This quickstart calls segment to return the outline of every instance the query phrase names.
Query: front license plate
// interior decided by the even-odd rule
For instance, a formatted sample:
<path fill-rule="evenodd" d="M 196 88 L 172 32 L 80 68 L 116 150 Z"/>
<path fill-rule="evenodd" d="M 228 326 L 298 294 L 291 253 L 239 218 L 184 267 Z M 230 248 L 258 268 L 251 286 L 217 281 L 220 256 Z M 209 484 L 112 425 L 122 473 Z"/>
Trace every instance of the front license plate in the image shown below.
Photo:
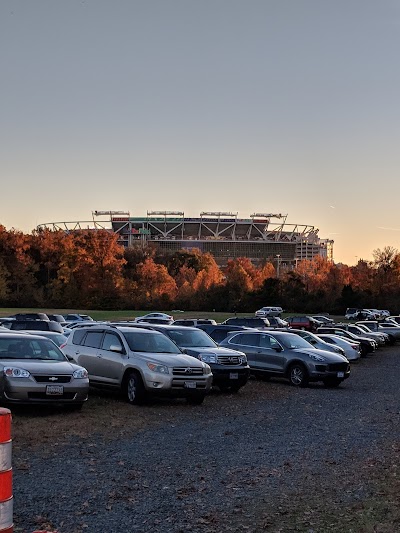
<path fill-rule="evenodd" d="M 63 386 L 59 385 L 50 385 L 46 386 L 46 394 L 49 395 L 62 395 L 63 393 Z"/>
<path fill-rule="evenodd" d="M 345 376 L 344 372 L 337 372 L 337 377 L 340 378 L 344 378 L 344 374 Z"/>
<path fill-rule="evenodd" d="M 230 378 L 231 380 L 235 380 L 238 379 L 239 375 L 238 377 L 238 373 L 230 373 Z"/>
<path fill-rule="evenodd" d="M 196 382 L 192 381 L 188 381 L 190 382 L 185 382 L 184 384 L 185 388 L 196 388 Z"/>

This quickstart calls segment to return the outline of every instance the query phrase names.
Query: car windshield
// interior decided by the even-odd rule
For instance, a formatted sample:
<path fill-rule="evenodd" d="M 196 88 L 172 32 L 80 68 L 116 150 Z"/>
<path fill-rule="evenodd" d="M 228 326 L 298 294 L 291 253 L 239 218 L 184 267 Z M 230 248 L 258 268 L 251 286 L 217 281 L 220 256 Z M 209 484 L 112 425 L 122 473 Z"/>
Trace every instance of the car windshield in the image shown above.
<path fill-rule="evenodd" d="M 124 336 L 131 350 L 138 352 L 159 353 L 180 354 L 182 353 L 176 345 L 167 337 L 161 333 L 138 331 L 134 331 L 130 332 L 124 332 Z"/>
<path fill-rule="evenodd" d="M 298 335 L 294 334 L 288 334 L 286 335 L 276 336 L 276 339 L 286 348 L 290 349 L 305 348 L 309 348 L 307 349 L 314 347 L 310 343 Z"/>
<path fill-rule="evenodd" d="M 187 347 L 185 348 L 196 347 L 214 348 L 218 345 L 202 330 L 196 330 L 180 329 L 178 330 L 171 330 L 167 332 L 168 336 L 180 347 Z"/>
<path fill-rule="evenodd" d="M 6 338 L 0 338 L 0 360 L 4 359 L 45 360 L 65 361 L 66 357 L 53 342 L 47 339 L 31 339 L 11 338 L 9 334 Z"/>

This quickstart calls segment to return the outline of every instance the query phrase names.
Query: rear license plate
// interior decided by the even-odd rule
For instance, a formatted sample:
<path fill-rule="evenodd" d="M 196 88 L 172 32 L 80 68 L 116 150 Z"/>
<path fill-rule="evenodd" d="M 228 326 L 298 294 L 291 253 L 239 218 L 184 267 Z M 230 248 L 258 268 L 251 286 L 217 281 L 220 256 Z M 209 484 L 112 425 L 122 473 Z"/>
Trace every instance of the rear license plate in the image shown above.
<path fill-rule="evenodd" d="M 339 378 L 343 378 L 344 376 L 344 372 L 337 372 L 337 377 Z"/>
<path fill-rule="evenodd" d="M 238 373 L 230 373 L 230 378 L 231 380 L 235 380 L 238 379 L 239 375 L 238 377 Z"/>
<path fill-rule="evenodd" d="M 46 394 L 49 395 L 62 395 L 64 391 L 63 390 L 63 386 L 59 385 L 49 385 L 47 386 L 46 387 Z"/>
<path fill-rule="evenodd" d="M 196 382 L 192 381 L 186 381 L 188 382 L 184 382 L 184 387 L 187 388 L 196 388 Z"/>

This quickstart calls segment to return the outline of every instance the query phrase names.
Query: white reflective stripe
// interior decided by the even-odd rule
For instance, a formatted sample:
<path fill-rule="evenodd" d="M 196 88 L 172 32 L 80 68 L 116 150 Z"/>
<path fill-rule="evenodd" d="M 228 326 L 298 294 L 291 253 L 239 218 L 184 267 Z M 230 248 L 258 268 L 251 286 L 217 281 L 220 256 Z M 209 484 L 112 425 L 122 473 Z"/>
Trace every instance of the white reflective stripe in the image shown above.
<path fill-rule="evenodd" d="M 0 503 L 0 530 L 3 529 L 9 528 L 13 523 L 13 499 L 11 496 L 11 498 L 5 501 Z"/>
<path fill-rule="evenodd" d="M 11 450 L 12 446 L 12 442 L 11 440 L 9 441 L 4 443 L 0 443 L 0 471 L 2 472 L 10 469 L 12 465 L 12 458 L 11 460 L 12 452 Z"/>

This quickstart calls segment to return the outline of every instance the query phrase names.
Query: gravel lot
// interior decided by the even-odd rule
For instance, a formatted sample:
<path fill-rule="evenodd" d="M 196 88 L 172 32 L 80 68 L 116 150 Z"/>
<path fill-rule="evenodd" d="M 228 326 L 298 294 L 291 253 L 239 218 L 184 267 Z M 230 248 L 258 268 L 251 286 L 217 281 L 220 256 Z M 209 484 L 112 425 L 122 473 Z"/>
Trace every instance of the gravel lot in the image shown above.
<path fill-rule="evenodd" d="M 16 532 L 31 532 L 35 529 L 56 530 L 60 533 L 117 533 L 122 532 L 183 533 L 288 531 L 321 532 L 391 532 L 400 530 L 399 488 L 400 428 L 399 368 L 400 346 L 383 349 L 354 365 L 349 379 L 339 389 L 326 389 L 319 383 L 297 390 L 279 379 L 265 382 L 251 380 L 237 395 L 212 392 L 202 406 L 189 406 L 182 400 L 159 400 L 142 407 L 130 406 L 110 394 L 93 394 L 81 412 L 13 410 L 14 519 Z"/>

